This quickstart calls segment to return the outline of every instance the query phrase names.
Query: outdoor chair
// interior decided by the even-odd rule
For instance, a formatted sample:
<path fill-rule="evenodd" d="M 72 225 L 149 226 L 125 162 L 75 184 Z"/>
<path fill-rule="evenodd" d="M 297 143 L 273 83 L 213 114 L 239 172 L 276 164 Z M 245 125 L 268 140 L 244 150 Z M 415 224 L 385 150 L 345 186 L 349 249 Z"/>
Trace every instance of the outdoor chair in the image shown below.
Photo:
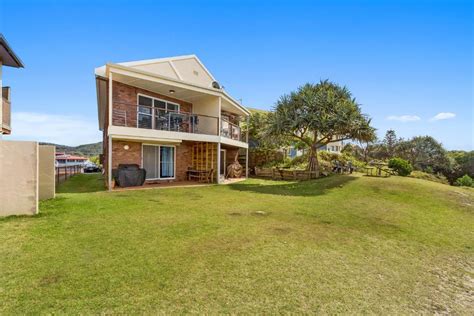
<path fill-rule="evenodd" d="M 202 182 L 211 183 L 213 179 L 214 169 L 210 169 L 209 171 L 205 173 L 201 173 L 200 176 L 199 181 Z"/>

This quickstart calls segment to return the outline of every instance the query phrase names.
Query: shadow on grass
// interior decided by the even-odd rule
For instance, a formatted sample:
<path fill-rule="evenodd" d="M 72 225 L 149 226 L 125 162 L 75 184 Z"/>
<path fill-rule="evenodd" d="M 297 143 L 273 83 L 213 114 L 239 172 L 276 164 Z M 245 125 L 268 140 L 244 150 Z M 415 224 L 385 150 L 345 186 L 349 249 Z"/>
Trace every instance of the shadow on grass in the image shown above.
<path fill-rule="evenodd" d="M 91 174 L 79 174 L 75 175 L 58 185 L 56 192 L 59 193 L 85 193 L 105 191 L 104 179 L 102 174 L 98 173 L 93 173 Z"/>
<path fill-rule="evenodd" d="M 296 182 L 263 180 L 259 183 L 240 182 L 228 185 L 231 189 L 239 191 L 278 195 L 297 196 L 310 196 L 323 195 L 329 190 L 342 187 L 349 182 L 356 180 L 357 177 L 346 175 L 334 175 L 327 178 L 323 178 L 314 180 L 302 181 Z"/>

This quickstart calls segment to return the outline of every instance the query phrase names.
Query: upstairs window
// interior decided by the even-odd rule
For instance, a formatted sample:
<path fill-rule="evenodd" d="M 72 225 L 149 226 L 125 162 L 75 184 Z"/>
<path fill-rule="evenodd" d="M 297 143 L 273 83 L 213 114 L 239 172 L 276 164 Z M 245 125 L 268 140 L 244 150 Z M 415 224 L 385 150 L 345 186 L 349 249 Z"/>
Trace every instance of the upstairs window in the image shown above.
<path fill-rule="evenodd" d="M 169 114 L 179 112 L 180 108 L 180 105 L 175 103 L 143 95 L 138 95 L 137 124 L 138 128 L 158 129 L 162 129 L 163 124 L 169 121 Z"/>
<path fill-rule="evenodd" d="M 151 129 L 152 127 L 153 104 L 153 100 L 150 98 L 142 96 L 138 96 L 138 127 L 141 128 L 147 128 Z"/>

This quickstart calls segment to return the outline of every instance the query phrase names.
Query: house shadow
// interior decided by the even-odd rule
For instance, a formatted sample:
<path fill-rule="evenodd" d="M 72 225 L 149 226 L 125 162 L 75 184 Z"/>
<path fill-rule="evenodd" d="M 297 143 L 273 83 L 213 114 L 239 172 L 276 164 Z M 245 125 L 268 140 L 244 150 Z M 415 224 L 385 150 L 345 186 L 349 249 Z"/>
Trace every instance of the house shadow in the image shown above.
<path fill-rule="evenodd" d="M 233 190 L 244 192 L 251 192 L 265 194 L 289 196 L 313 196 L 322 195 L 333 189 L 344 187 L 347 183 L 357 180 L 357 177 L 348 175 L 332 175 L 330 177 L 304 181 L 291 181 L 293 182 L 283 181 L 263 181 L 261 183 L 249 182 L 240 182 L 228 185 Z"/>

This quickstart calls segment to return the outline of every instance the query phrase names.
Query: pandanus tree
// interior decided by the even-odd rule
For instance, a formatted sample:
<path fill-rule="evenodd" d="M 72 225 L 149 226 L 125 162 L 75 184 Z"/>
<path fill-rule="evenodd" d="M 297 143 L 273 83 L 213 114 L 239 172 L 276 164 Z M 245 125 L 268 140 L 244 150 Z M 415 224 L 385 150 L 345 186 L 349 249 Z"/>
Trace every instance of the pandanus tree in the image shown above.
<path fill-rule="evenodd" d="M 276 104 L 273 112 L 268 115 L 268 127 L 267 131 L 270 135 L 287 137 L 306 144 L 309 150 L 308 169 L 319 175 L 319 165 L 317 153 L 319 148 L 331 142 L 344 140 L 371 141 L 375 136 L 375 129 L 370 126 L 371 119 L 361 112 L 360 106 L 352 96 L 349 90 L 325 79 L 316 84 L 306 84 L 298 88 L 298 90 L 282 96 Z"/>

